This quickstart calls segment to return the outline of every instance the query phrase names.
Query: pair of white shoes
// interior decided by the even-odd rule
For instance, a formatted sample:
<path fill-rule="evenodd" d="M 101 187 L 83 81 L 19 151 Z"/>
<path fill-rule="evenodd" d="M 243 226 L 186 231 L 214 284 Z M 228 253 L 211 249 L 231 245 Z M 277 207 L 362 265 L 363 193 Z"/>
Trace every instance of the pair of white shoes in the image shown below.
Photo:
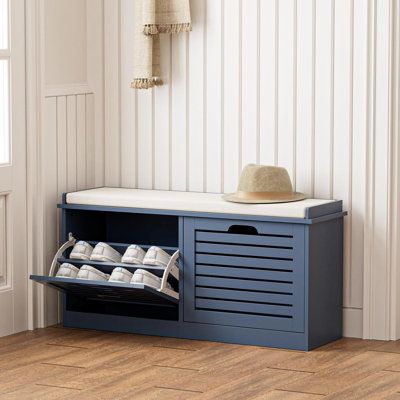
<path fill-rule="evenodd" d="M 130 245 L 125 252 L 123 256 L 116 250 L 106 243 L 100 242 L 93 248 L 91 245 L 83 241 L 78 241 L 71 251 L 70 258 L 73 259 L 109 262 L 135 264 L 141 264 L 167 267 L 171 256 L 159 247 L 153 246 L 146 252 L 138 245 Z"/>
<path fill-rule="evenodd" d="M 109 282 L 122 283 L 138 283 L 150 286 L 156 289 L 160 289 L 161 285 L 162 279 L 146 270 L 141 269 L 137 269 L 133 274 L 126 269 L 121 267 L 116 267 L 113 271 L 110 278 L 109 277 Z M 167 282 L 167 289 L 173 290 L 172 286 Z"/>
<path fill-rule="evenodd" d="M 93 267 L 88 265 L 83 265 L 80 269 L 69 263 L 63 263 L 60 267 L 56 275 L 57 277 L 64 278 L 70 278 L 100 281 L 107 281 L 115 283 L 140 283 L 157 289 L 161 289 L 161 278 L 143 269 L 139 269 L 132 273 L 124 268 L 118 267 L 114 269 L 111 275 L 104 273 Z M 174 290 L 168 282 L 166 287 L 171 290 Z"/>
<path fill-rule="evenodd" d="M 63 263 L 60 267 L 56 275 L 57 277 L 66 278 L 72 278 L 89 280 L 108 281 L 110 277 L 110 275 L 102 272 L 93 267 L 89 265 L 83 265 L 80 269 L 71 264 L 67 263 Z"/>

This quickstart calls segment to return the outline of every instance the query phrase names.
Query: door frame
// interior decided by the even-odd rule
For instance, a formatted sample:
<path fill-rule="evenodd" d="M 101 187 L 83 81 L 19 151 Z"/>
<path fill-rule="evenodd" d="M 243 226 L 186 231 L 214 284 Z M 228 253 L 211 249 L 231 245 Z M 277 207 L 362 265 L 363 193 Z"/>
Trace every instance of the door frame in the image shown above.
<path fill-rule="evenodd" d="M 44 274 L 44 232 L 43 187 L 41 178 L 42 164 L 41 160 L 42 152 L 42 121 L 44 105 L 44 45 L 44 0 L 25 0 L 26 6 L 26 59 L 27 127 L 27 204 L 28 252 L 28 274 Z M 47 326 L 46 309 L 46 290 L 40 285 L 36 285 L 28 278 L 28 329 L 41 328 Z"/>
<path fill-rule="evenodd" d="M 26 281 L 27 277 L 26 208 L 27 203 L 26 188 L 26 113 L 25 100 L 26 96 L 25 67 L 26 62 L 24 17 L 25 13 L 25 0 L 8 0 L 9 24 L 9 53 L 5 55 L 9 58 L 9 65 L 10 149 L 9 162 L 0 167 L 1 184 L 0 188 L 1 194 L 4 198 L 3 204 L 4 214 L 4 227 L 3 234 L 5 234 L 4 246 L 5 256 L 5 283 L 0 287 L 1 309 L 3 316 L 0 331 L 1 336 L 16 333 L 27 329 L 28 312 L 27 305 L 28 297 Z"/>

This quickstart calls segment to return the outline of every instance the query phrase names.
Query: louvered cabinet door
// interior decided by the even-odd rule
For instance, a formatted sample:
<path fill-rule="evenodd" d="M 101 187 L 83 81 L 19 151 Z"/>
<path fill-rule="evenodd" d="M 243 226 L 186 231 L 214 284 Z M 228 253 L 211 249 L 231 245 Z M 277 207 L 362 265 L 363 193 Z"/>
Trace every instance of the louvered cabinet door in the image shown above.
<path fill-rule="evenodd" d="M 304 311 L 305 305 L 304 288 L 305 284 L 304 251 L 304 226 L 294 224 L 212 219 L 204 218 L 185 218 L 184 227 L 184 320 L 189 322 L 297 332 L 304 332 Z"/>

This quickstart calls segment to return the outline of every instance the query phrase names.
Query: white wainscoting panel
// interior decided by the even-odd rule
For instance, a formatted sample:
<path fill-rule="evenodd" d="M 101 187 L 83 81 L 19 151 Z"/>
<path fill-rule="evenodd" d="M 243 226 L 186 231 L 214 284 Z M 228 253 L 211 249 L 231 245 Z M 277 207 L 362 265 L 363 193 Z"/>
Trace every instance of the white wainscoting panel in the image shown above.
<path fill-rule="evenodd" d="M 43 164 L 42 177 L 44 185 L 44 241 L 45 245 L 44 254 L 45 265 L 49 267 L 59 244 L 60 220 L 56 206 L 62 199 L 63 192 L 79 190 L 95 186 L 95 143 L 94 120 L 94 94 L 90 91 L 85 93 L 62 95 L 56 96 L 53 89 L 49 96 L 45 97 L 44 104 L 44 118 L 42 150 L 43 158 Z M 58 318 L 58 304 L 56 292 L 48 291 L 46 303 L 47 324 L 56 323 Z"/>
<path fill-rule="evenodd" d="M 170 37 L 163 36 L 161 42 L 162 75 L 165 85 L 148 91 L 135 91 L 130 89 L 133 49 L 131 44 L 133 7 L 130 0 L 105 0 L 105 77 L 106 127 L 105 154 L 107 183 L 129 187 L 216 192 L 229 192 L 235 190 L 242 166 L 254 162 L 284 166 L 288 169 L 296 189 L 311 197 L 342 199 L 349 215 L 345 220 L 345 257 L 344 306 L 354 318 L 355 327 L 349 327 L 352 317 L 346 319 L 346 330 L 360 333 L 361 314 L 366 300 L 371 307 L 375 328 L 369 327 L 370 336 L 384 338 L 388 335 L 387 316 L 384 311 L 378 328 L 375 317 L 388 306 L 385 291 L 390 283 L 387 269 L 388 189 L 389 165 L 387 159 L 390 144 L 389 103 L 391 0 L 191 0 L 193 32 Z M 369 269 L 367 280 L 380 280 L 383 289 L 366 294 L 363 290 L 365 264 L 378 265 L 380 259 L 381 269 Z"/>

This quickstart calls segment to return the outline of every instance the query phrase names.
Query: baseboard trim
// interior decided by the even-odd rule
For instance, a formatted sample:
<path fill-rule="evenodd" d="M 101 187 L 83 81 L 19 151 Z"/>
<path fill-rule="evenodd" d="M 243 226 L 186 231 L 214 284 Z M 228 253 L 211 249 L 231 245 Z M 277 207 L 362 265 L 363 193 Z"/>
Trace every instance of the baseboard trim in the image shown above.
<path fill-rule="evenodd" d="M 348 337 L 359 338 L 363 338 L 363 310 L 355 308 L 343 308 L 343 336 Z"/>

